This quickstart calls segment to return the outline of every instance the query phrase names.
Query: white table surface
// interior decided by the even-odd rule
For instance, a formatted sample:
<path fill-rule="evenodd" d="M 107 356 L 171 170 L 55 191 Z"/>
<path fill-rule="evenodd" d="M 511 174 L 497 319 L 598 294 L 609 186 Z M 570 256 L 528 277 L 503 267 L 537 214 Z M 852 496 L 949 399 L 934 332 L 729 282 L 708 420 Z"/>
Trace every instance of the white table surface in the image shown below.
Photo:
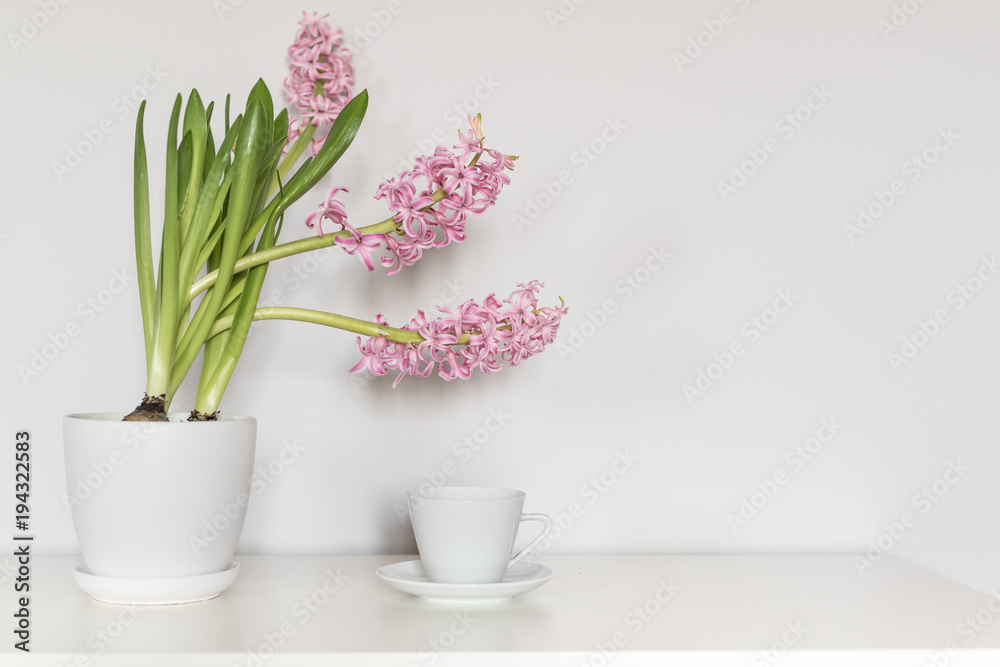
<path fill-rule="evenodd" d="M 536 559 L 556 571 L 553 579 L 538 589 L 507 602 L 486 606 L 443 606 L 393 591 L 373 574 L 378 566 L 414 557 L 380 556 L 237 556 L 242 571 L 236 584 L 216 600 L 186 605 L 129 608 L 94 602 L 73 584 L 72 569 L 81 559 L 73 556 L 34 556 L 32 574 L 32 654 L 14 651 L 12 630 L 4 629 L 0 665 L 227 665 L 283 667 L 292 665 L 411 666 L 537 665 L 574 667 L 616 665 L 739 665 L 743 667 L 826 665 L 1000 665 L 1000 616 L 1000 601 L 905 561 L 888 556 L 860 575 L 851 556 L 715 556 L 681 555 L 547 556 Z M 300 602 L 322 588 L 330 572 L 341 576 L 342 586 L 311 610 Z M 10 628 L 15 599 L 12 579 L 0 586 L 0 606 Z M 118 634 L 108 645 L 100 637 Z M 430 642 L 448 646 L 436 652 Z"/>

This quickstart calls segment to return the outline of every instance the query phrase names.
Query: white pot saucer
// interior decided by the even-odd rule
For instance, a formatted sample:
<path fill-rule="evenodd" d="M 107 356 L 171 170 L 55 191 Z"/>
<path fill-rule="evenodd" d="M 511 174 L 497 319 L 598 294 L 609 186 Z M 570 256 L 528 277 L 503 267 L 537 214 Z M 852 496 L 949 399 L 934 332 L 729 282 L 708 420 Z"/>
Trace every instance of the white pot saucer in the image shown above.
<path fill-rule="evenodd" d="M 438 583 L 429 580 L 420 560 L 414 560 L 385 565 L 375 573 L 392 588 L 430 601 L 452 603 L 492 603 L 504 601 L 537 588 L 546 582 L 554 575 L 550 568 L 536 563 L 520 562 L 509 568 L 500 583 L 470 584 Z"/>
<path fill-rule="evenodd" d="M 223 572 L 185 577 L 157 578 L 119 578 L 99 576 L 90 573 L 83 563 L 74 568 L 74 579 L 81 589 L 98 601 L 116 604 L 155 605 L 182 604 L 207 600 L 217 597 L 234 583 L 239 573 L 239 563 L 233 560 Z"/>

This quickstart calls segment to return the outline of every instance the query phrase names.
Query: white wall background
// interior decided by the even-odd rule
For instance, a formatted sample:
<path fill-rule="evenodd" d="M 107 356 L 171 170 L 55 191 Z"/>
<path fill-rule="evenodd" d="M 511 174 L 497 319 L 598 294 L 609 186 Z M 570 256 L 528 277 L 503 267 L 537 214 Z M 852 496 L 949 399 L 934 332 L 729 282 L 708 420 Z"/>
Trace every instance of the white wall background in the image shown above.
<path fill-rule="evenodd" d="M 395 278 L 365 273 L 358 261 L 338 254 L 319 264 L 293 258 L 272 266 L 268 283 L 295 305 L 402 322 L 457 283 L 460 299 L 510 292 L 517 280 L 542 279 L 549 303 L 562 294 L 571 306 L 557 349 L 499 374 L 454 383 L 408 378 L 393 392 L 389 379 L 358 385 L 346 372 L 358 359 L 353 335 L 294 323 L 267 323 L 256 329 L 223 408 L 259 418 L 258 464 L 265 468 L 291 441 L 304 451 L 254 501 L 241 545 L 242 552 L 412 552 L 412 536 L 393 510 L 406 491 L 453 462 L 448 482 L 512 486 L 528 491 L 528 510 L 563 514 L 575 502 L 583 510 L 549 547 L 550 552 L 862 552 L 880 538 L 891 552 L 983 589 L 1000 584 L 997 389 L 1000 279 L 976 283 L 1000 249 L 998 199 L 1000 5 L 982 0 L 801 2 L 748 0 L 482 3 L 373 0 L 307 7 L 329 13 L 357 48 L 359 28 L 373 35 L 356 49 L 357 82 L 371 91 L 371 108 L 357 141 L 325 185 L 346 184 L 352 221 L 360 225 L 386 215 L 371 195 L 382 178 L 438 129 L 453 133 L 454 105 L 483 112 L 490 145 L 523 156 L 497 207 L 471 223 L 468 242 L 436 252 Z M 278 91 L 302 3 L 224 0 L 52 2 L 46 21 L 36 0 L 8 0 L 3 17 L 4 216 L 0 219 L 0 270 L 4 360 L 0 373 L 1 437 L 30 428 L 35 442 L 34 512 L 39 552 L 75 552 L 76 538 L 63 503 L 61 416 L 68 412 L 129 410 L 145 385 L 135 281 L 97 312 L 86 301 L 108 297 L 115 271 L 132 272 L 131 164 L 134 111 L 121 102 L 145 81 L 152 184 L 162 183 L 163 140 L 172 97 L 196 86 L 205 99 L 242 98 L 259 75 Z M 770 139 L 778 150 L 724 201 L 717 184 Z M 745 350 L 702 395 L 689 402 L 684 388 L 734 343 Z M 736 532 L 727 516 L 776 475 L 786 483 Z M 898 179 L 896 201 L 852 243 L 844 229 Z M 894 368 L 890 358 L 940 309 L 947 320 L 908 363 Z M 37 375 L 22 376 L 34 354 L 73 323 L 80 330 Z M 803 465 L 787 454 L 816 434 L 825 418 L 843 426 Z M 492 410 L 509 416 L 468 461 L 454 448 L 465 437 L 478 437 Z M 750 331 L 781 289 L 796 297 L 792 306 L 753 341 Z M 100 143 L 67 174 L 53 168 L 104 121 Z M 300 222 L 325 191 L 318 191 L 286 218 L 285 240 L 310 234 Z M 939 481 L 934 503 L 917 497 L 944 477 L 952 462 L 968 468 L 954 484 Z M 652 247 L 672 254 L 660 271 L 643 270 Z M 883 534 L 906 511 L 916 520 L 898 539 Z M 706 46 L 681 68 L 674 57 L 700 38 Z M 710 41 L 706 26 L 725 10 L 731 22 Z M 907 163 L 924 152 L 936 162 L 915 173 Z M 565 170 L 563 192 L 547 198 L 545 187 Z M 609 302 L 615 307 L 597 328 L 586 323 Z M 965 284 L 979 292 L 960 305 L 955 288 Z M 630 275 L 647 281 L 631 294 L 620 281 Z M 0 479 L 12 480 L 11 461 L 0 456 Z M 620 452 L 635 461 L 610 472 Z M 578 151 L 588 144 L 601 153 L 589 161 Z M 515 215 L 536 217 L 519 228 Z"/>

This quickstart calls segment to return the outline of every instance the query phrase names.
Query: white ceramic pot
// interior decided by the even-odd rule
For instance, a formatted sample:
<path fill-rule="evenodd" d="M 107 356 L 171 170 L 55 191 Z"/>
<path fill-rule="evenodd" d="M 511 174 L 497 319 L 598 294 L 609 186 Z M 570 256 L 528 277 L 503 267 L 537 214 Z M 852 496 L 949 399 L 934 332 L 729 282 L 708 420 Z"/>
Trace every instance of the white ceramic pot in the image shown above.
<path fill-rule="evenodd" d="M 250 495 L 257 423 L 250 417 L 220 416 L 216 422 L 186 422 L 182 414 L 170 414 L 171 422 L 122 422 L 123 413 L 70 414 L 64 418 L 64 445 L 68 495 L 63 501 L 69 506 L 87 570 L 98 577 L 131 578 L 187 577 L 222 572 L 229 568 L 241 532 Z"/>

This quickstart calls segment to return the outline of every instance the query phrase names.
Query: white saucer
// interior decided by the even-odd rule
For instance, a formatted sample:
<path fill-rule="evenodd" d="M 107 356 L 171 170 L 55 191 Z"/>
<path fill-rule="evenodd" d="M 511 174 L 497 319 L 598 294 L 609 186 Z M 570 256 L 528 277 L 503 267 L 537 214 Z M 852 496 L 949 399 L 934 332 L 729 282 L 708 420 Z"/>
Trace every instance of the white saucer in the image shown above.
<path fill-rule="evenodd" d="M 548 567 L 534 563 L 520 562 L 510 568 L 499 583 L 474 584 L 458 584 L 430 582 L 419 559 L 382 566 L 376 573 L 378 577 L 397 590 L 435 602 L 492 603 L 503 601 L 532 590 L 547 582 L 553 575 L 553 571 Z"/>
<path fill-rule="evenodd" d="M 78 565 L 74 570 L 74 579 L 81 589 L 98 601 L 116 604 L 155 605 L 181 604 L 208 600 L 218 596 L 235 582 L 239 571 L 239 563 L 233 560 L 227 569 L 221 572 L 187 577 L 165 578 L 116 578 L 93 575 L 87 569 L 85 564 Z"/>

